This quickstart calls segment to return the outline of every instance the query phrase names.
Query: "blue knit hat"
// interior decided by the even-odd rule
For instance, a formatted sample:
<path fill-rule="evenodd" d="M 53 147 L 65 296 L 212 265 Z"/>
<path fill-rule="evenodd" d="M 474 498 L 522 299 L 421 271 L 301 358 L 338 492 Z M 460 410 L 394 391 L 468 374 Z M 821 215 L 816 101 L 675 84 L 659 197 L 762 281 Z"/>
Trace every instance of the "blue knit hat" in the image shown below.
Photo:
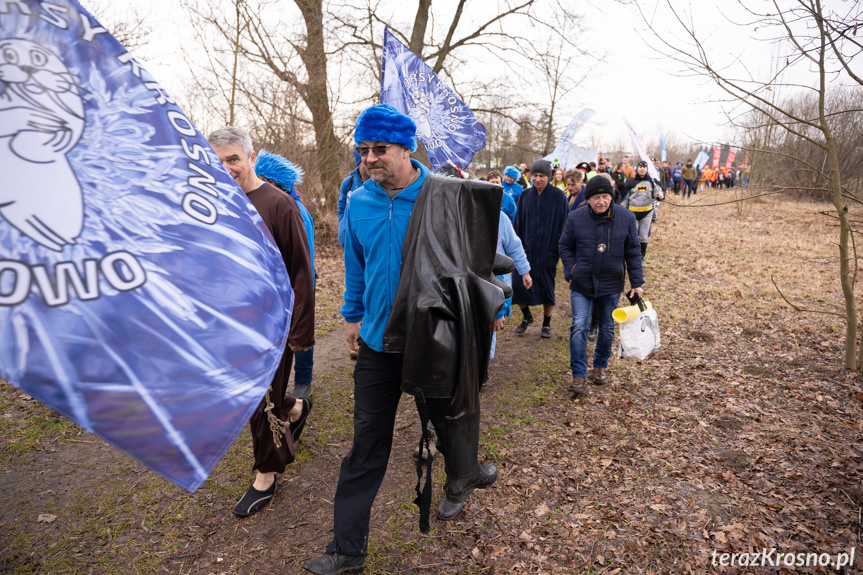
<path fill-rule="evenodd" d="M 508 166 L 504 171 L 504 176 L 508 176 L 513 178 L 517 180 L 521 177 L 521 173 L 516 167 L 512 166 Z"/>
<path fill-rule="evenodd" d="M 256 175 L 271 182 L 290 195 L 296 194 L 295 185 L 303 182 L 304 171 L 301 167 L 293 163 L 282 156 L 269 152 L 265 150 L 261 150 L 258 154 L 255 163 L 255 171 Z M 297 193 L 295 200 L 300 197 Z"/>
<path fill-rule="evenodd" d="M 404 147 L 412 152 L 416 151 L 417 144 L 415 139 L 416 129 L 416 124 L 410 117 L 399 112 L 391 106 L 386 104 L 380 104 L 366 109 L 358 116 L 355 132 L 355 142 L 358 146 L 363 141 L 371 142 L 375 141 L 395 143 Z"/>

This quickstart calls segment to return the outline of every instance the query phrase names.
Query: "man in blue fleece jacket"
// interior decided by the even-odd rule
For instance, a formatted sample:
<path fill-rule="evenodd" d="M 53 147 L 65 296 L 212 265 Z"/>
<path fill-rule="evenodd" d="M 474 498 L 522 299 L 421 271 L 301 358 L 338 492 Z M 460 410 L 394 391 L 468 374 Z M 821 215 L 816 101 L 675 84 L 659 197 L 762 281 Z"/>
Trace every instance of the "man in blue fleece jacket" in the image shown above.
<path fill-rule="evenodd" d="M 354 376 L 354 437 L 351 450 L 342 462 L 334 503 L 333 539 L 322 556 L 304 561 L 303 568 L 319 575 L 361 572 L 367 552 L 371 507 L 385 475 L 392 445 L 396 412 L 401 395 L 403 353 L 385 353 L 383 338 L 399 285 L 402 260 L 402 248 L 417 196 L 426 178 L 433 178 L 428 169 L 409 157 L 416 148 L 415 135 L 416 127 L 412 119 L 387 104 L 367 108 L 358 118 L 355 133 L 356 149 L 370 177 L 363 185 L 352 192 L 344 214 L 345 294 L 341 312 L 346 322 L 346 337 L 350 349 L 358 352 Z M 430 410 L 433 406 L 446 408 L 450 401 L 428 400 Z"/>

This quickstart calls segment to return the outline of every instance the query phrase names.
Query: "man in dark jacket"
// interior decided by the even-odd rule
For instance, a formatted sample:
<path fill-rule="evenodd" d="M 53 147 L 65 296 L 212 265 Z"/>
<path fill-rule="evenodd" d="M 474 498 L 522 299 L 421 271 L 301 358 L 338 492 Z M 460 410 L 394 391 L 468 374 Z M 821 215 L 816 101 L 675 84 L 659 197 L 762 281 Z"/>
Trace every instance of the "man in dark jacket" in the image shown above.
<path fill-rule="evenodd" d="M 586 205 L 568 214 L 559 243 L 559 253 L 563 262 L 565 279 L 570 282 L 573 323 L 570 332 L 570 359 L 573 378 L 569 389 L 575 396 L 585 393 L 587 336 L 591 312 L 596 306 L 599 329 L 593 363 L 593 383 L 600 385 L 607 382 L 607 365 L 611 352 L 614 334 L 613 312 L 625 287 L 625 273 L 628 268 L 630 284 L 629 297 L 641 296 L 643 283 L 642 260 L 635 216 L 626 209 L 613 203 L 613 186 L 603 176 L 596 176 L 588 182 L 585 192 Z"/>
<path fill-rule="evenodd" d="M 557 248 L 562 228 L 568 209 L 566 198 L 562 190 L 550 185 L 551 171 L 551 163 L 545 160 L 537 160 L 531 167 L 531 177 L 534 185 L 523 192 L 519 197 L 514 225 L 514 229 L 521 240 L 530 265 L 533 283 L 530 289 L 524 286 L 519 276 L 513 277 L 513 304 L 519 305 L 524 317 L 514 333 L 522 335 L 534 320 L 529 306 L 543 305 L 543 323 L 540 337 L 545 338 L 552 338 L 550 323 L 556 301 L 554 291 L 558 257 Z"/>

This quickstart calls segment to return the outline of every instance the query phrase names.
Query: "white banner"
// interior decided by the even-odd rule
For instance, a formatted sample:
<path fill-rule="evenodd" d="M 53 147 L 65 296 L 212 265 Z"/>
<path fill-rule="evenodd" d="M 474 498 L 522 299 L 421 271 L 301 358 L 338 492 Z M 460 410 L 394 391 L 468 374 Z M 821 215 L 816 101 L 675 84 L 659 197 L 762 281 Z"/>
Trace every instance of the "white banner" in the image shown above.
<path fill-rule="evenodd" d="M 660 181 L 659 173 L 656 167 L 648 156 L 646 150 L 640 140 L 636 133 L 626 118 L 623 116 L 623 120 L 641 159 L 647 163 L 649 175 L 658 181 Z"/>
<path fill-rule="evenodd" d="M 581 161 L 596 161 L 598 157 L 598 152 L 594 148 L 592 157 L 583 155 L 588 149 L 576 147 L 573 143 L 574 137 L 581 127 L 591 119 L 596 112 L 591 109 L 584 109 L 576 115 L 567 127 L 552 153 L 542 158 L 553 163 L 556 158 L 560 166 L 565 170 L 574 168 L 577 163 Z"/>

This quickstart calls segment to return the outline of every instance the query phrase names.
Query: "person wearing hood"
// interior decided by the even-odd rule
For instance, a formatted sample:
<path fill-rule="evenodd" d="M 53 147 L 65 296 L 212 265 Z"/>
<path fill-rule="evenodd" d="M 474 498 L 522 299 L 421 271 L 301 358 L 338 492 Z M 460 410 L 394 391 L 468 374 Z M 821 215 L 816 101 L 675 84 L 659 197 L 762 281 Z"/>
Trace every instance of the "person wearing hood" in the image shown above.
<path fill-rule="evenodd" d="M 504 170 L 502 183 L 505 192 L 511 196 L 516 202 L 524 189 L 518 182 L 518 181 L 521 176 L 519 170 L 514 166 L 509 166 Z"/>
<path fill-rule="evenodd" d="M 634 213 L 637 221 L 638 234 L 641 245 L 642 259 L 646 254 L 655 201 L 664 199 L 664 194 L 660 184 L 648 175 L 648 165 L 646 161 L 640 161 L 637 165 L 635 176 L 627 181 L 624 186 L 625 199 L 621 205 Z"/>

